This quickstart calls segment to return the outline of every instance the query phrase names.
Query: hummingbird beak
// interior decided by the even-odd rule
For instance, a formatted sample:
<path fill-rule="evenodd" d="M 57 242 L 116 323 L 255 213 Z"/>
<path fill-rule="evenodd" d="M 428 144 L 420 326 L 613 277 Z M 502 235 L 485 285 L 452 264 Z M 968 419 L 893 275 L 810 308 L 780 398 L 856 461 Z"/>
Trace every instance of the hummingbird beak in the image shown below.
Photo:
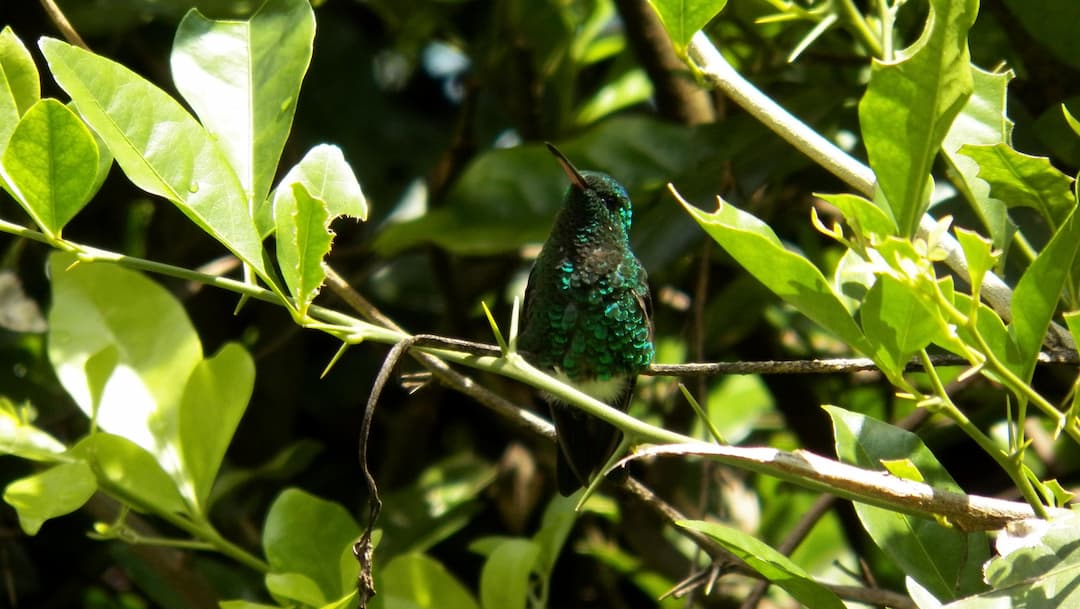
<path fill-rule="evenodd" d="M 560 151 L 550 142 L 545 142 L 548 149 L 556 158 L 574 186 L 579 189 L 586 190 L 589 188 L 585 180 L 571 162 L 566 158 L 564 154 Z"/>

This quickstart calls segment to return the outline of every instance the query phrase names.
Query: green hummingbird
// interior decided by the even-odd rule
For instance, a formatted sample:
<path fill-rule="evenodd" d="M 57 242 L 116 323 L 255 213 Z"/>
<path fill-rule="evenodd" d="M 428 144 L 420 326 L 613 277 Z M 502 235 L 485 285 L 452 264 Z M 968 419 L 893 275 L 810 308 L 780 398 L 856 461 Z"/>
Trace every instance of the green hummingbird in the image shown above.
<path fill-rule="evenodd" d="M 624 411 L 629 404 L 638 374 L 648 367 L 654 354 L 651 298 L 645 270 L 631 249 L 628 237 L 632 216 L 631 201 L 625 189 L 608 174 L 579 170 L 551 143 L 547 144 L 571 182 L 550 234 L 530 272 L 524 298 L 523 329 L 517 342 L 532 363 L 598 400 Z M 622 435 L 617 428 L 564 404 L 547 395 L 559 445 L 557 473 L 558 491 L 566 497 L 587 484 L 614 452 Z"/>

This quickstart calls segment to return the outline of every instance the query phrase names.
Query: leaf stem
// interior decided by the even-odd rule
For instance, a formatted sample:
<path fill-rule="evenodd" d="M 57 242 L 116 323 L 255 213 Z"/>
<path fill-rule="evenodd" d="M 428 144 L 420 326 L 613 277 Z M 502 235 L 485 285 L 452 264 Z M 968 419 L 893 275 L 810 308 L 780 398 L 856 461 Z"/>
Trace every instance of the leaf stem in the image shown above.
<path fill-rule="evenodd" d="M 837 0 L 834 4 L 841 21 L 848 26 L 849 31 L 866 47 L 870 54 L 876 57 L 882 57 L 883 51 L 882 44 L 878 37 L 870 28 L 865 16 L 861 14 L 852 0 Z"/>
<path fill-rule="evenodd" d="M 925 349 L 918 353 L 935 394 L 940 401 L 938 408 L 983 449 L 987 454 L 993 458 L 1006 473 L 1021 492 L 1038 517 L 1044 519 L 1048 517 L 1046 508 L 1020 466 L 975 425 L 966 416 L 952 401 Z"/>

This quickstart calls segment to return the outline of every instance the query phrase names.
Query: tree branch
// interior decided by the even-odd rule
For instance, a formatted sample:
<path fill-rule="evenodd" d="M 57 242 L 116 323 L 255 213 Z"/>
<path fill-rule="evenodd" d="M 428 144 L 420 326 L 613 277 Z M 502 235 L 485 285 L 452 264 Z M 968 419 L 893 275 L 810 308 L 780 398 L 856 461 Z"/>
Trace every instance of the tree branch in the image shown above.
<path fill-rule="evenodd" d="M 639 458 L 662 456 L 699 456 L 783 479 L 803 487 L 898 512 L 924 517 L 931 515 L 942 516 L 963 531 L 998 530 L 1010 521 L 1034 518 L 1035 514 L 1029 504 L 943 490 L 921 483 L 896 477 L 886 472 L 865 469 L 826 458 L 804 450 L 790 452 L 768 447 L 746 447 L 724 446 L 695 441 L 690 443 L 652 446 L 638 450 L 619 464 Z"/>
<path fill-rule="evenodd" d="M 647 74 L 654 87 L 654 95 L 660 115 L 687 125 L 705 124 L 715 120 L 715 114 L 709 94 L 694 82 L 684 62 L 679 59 L 663 26 L 652 7 L 644 0 L 616 0 L 615 4 L 626 31 L 628 41 L 635 55 Z"/>

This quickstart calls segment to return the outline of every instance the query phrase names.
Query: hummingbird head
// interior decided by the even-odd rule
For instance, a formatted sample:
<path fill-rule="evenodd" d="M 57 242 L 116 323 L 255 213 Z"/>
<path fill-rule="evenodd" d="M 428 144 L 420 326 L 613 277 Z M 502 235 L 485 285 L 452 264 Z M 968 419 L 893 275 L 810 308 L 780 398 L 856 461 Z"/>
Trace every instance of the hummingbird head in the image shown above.
<path fill-rule="evenodd" d="M 609 175 L 600 172 L 580 171 L 551 143 L 546 143 L 549 150 L 556 158 L 572 183 L 567 198 L 567 206 L 579 204 L 588 216 L 598 216 L 593 219 L 602 224 L 621 228 L 624 236 L 629 234 L 632 216 L 632 206 L 628 193 L 622 185 Z"/>

